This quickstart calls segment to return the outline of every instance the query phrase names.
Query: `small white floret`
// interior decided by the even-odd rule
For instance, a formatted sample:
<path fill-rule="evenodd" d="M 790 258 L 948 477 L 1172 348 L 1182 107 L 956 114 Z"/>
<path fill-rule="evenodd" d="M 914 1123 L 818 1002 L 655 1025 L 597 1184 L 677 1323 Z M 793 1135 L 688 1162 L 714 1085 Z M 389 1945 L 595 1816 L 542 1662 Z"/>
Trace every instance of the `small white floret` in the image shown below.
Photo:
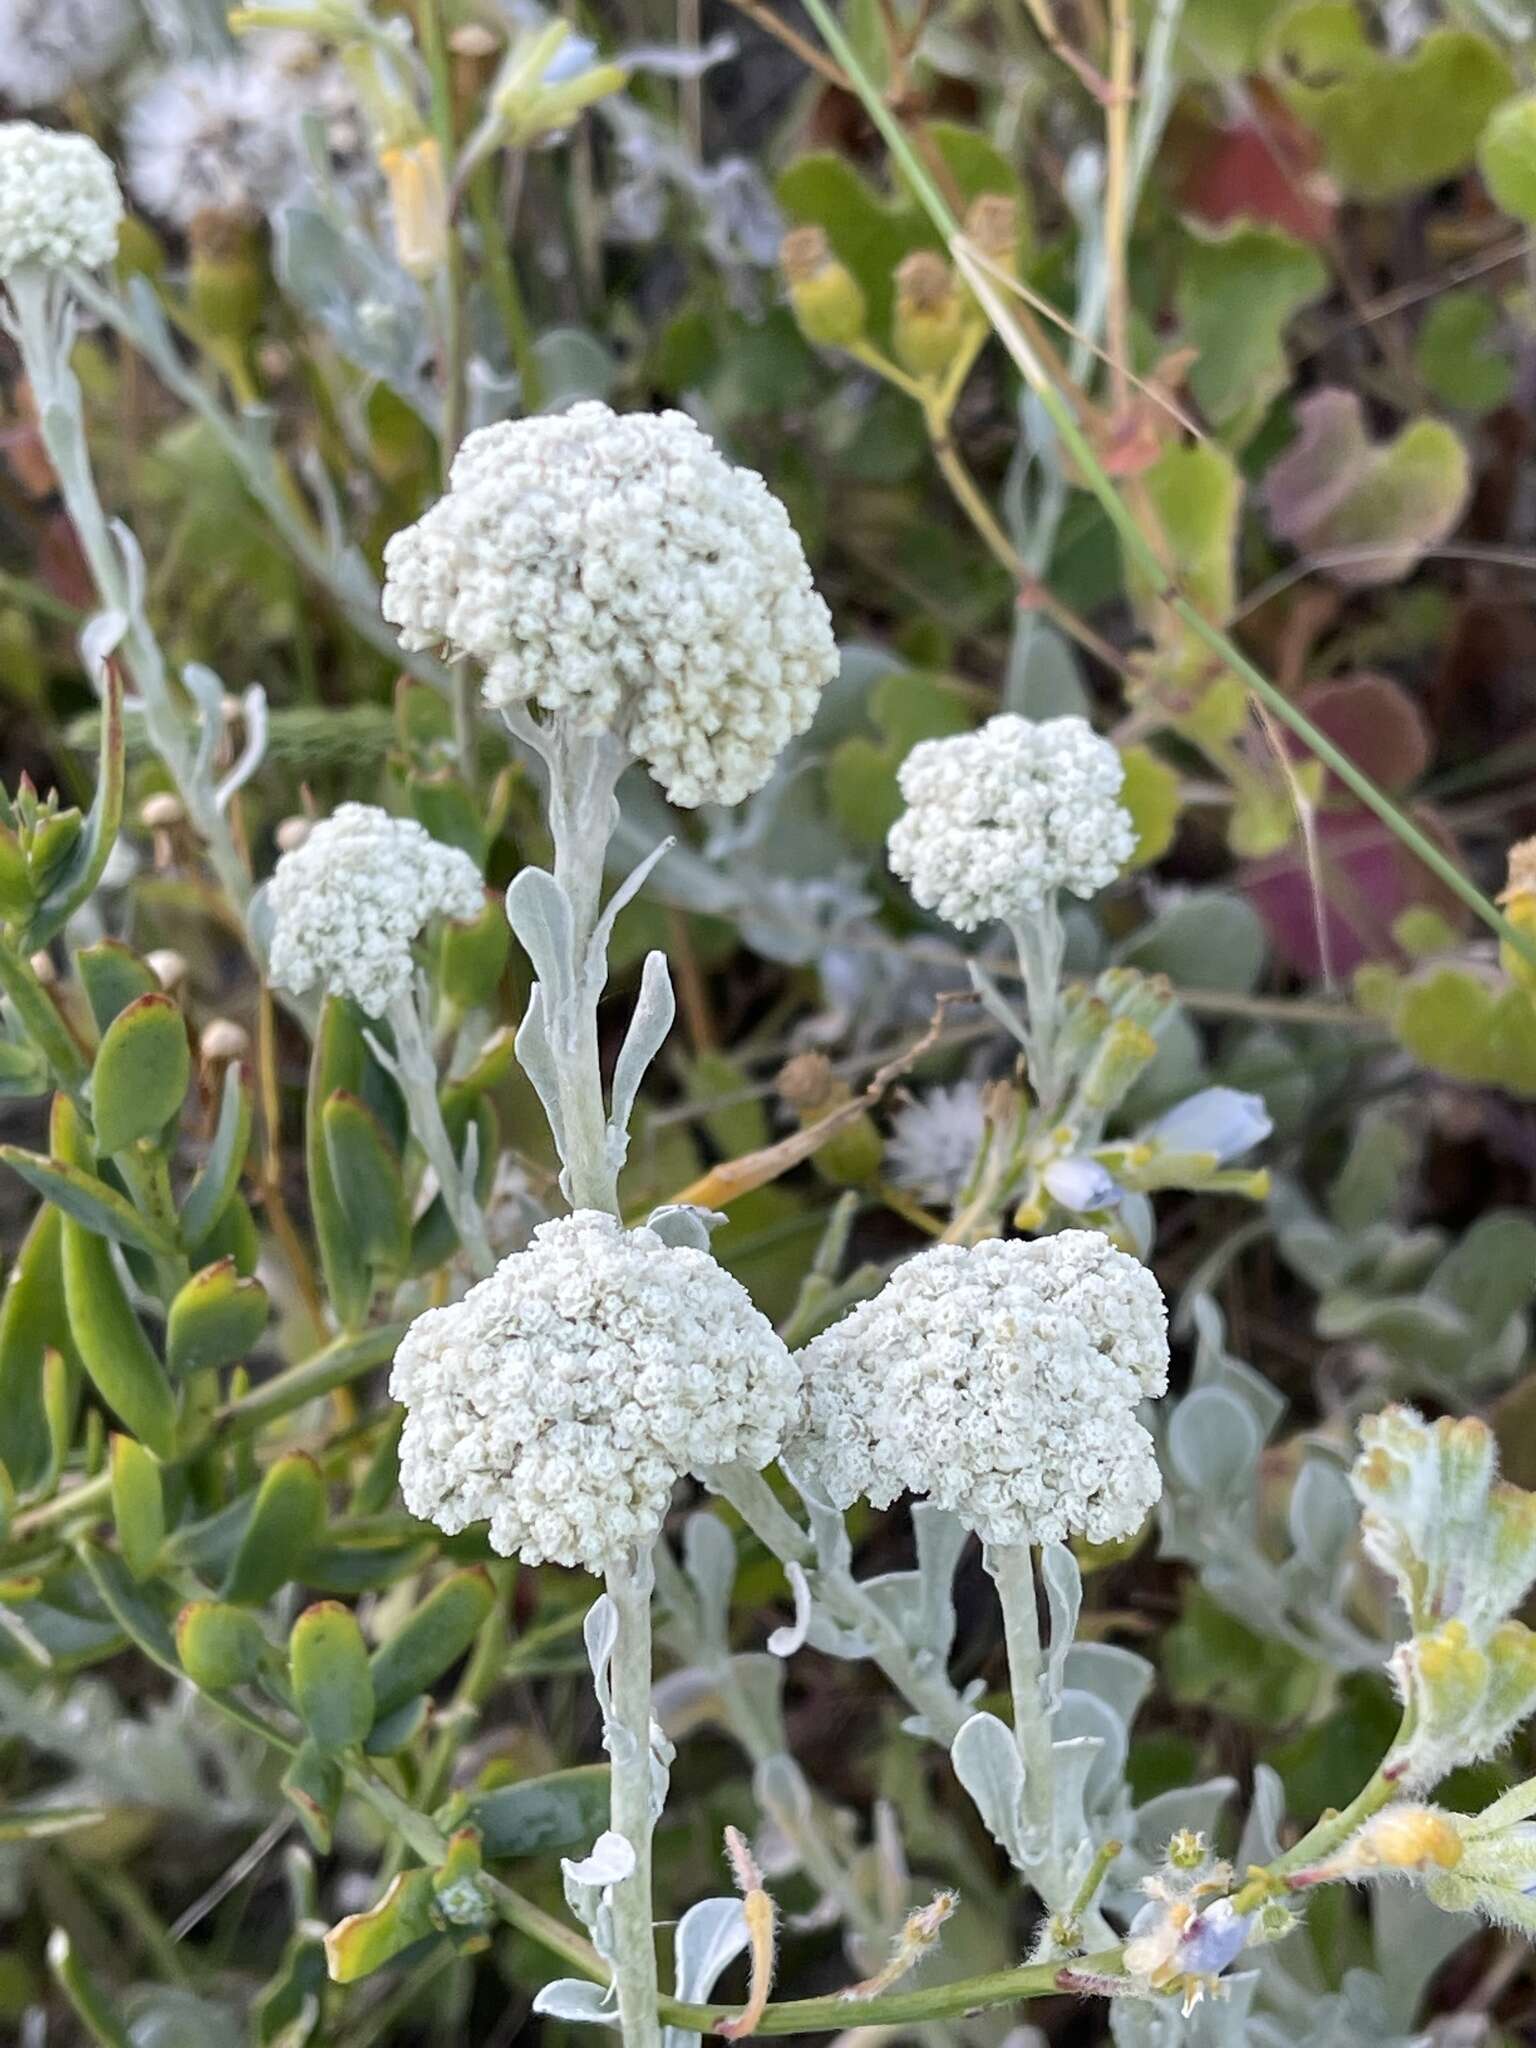
<path fill-rule="evenodd" d="M 114 258 L 124 209 L 112 163 L 87 136 L 48 130 L 28 121 L 0 123 L 0 279 L 26 267 L 101 269 Z"/>
<path fill-rule="evenodd" d="M 796 1362 L 738 1282 L 702 1250 L 670 1245 L 648 1228 L 630 1230 L 600 1211 L 581 1211 L 540 1226 L 527 1250 L 512 1255 L 456 1304 L 427 1312 L 412 1325 L 396 1356 L 390 1391 L 408 1410 L 400 1447 L 401 1482 L 408 1508 L 450 1534 L 488 1520 L 490 1545 L 501 1554 L 602 1570 L 632 1549 L 649 1547 L 660 1531 L 675 1482 L 683 1474 L 738 1462 L 760 1468 L 774 1458 L 798 1410 L 800 1375 Z"/>
<path fill-rule="evenodd" d="M 1118 801 L 1125 771 L 1117 750 L 1078 716 L 1037 722 L 1005 713 L 968 734 L 920 742 L 903 761 L 897 780 L 907 807 L 888 835 L 892 870 L 909 884 L 916 901 L 962 931 L 993 920 L 1016 921 L 1032 914 L 1060 888 L 1085 899 L 1110 884 L 1135 848 L 1135 831 L 1129 814 Z"/>
<path fill-rule="evenodd" d="M 1168 1356 L 1165 1304 L 1152 1274 L 1096 1231 L 1070 1231 L 1039 1241 L 991 1240 L 973 1247 L 936 1246 L 900 1266 L 879 1294 L 812 1341 L 799 1356 L 806 1384 L 805 1421 L 784 1456 L 843 1507 L 862 1494 L 881 1507 L 908 1490 L 951 1510 L 989 1543 L 1015 1544 L 1065 1540 L 1072 1533 L 1107 1542 L 1135 1531 L 1159 1496 L 1161 1483 L 1150 1437 L 1135 1415 L 1140 1400 L 1166 1390 Z"/>
<path fill-rule="evenodd" d="M 268 973 L 274 985 L 299 994 L 314 988 L 352 998 L 369 1016 L 379 1016 L 409 985 L 412 969 L 411 945 L 426 924 L 439 915 L 470 921 L 484 909 L 484 886 L 477 867 L 465 852 L 434 840 L 417 821 L 393 817 L 377 807 L 348 802 L 311 831 L 301 846 L 282 855 L 266 892 L 272 923 Z"/>
<path fill-rule="evenodd" d="M 786 512 L 758 474 L 729 465 L 702 431 L 682 413 L 616 415 L 600 403 L 582 403 L 559 415 L 499 423 L 468 436 L 454 462 L 449 493 L 386 546 L 383 609 L 407 649 L 441 648 L 482 668 L 486 702 L 501 709 L 530 704 L 583 730 L 615 730 L 678 805 L 738 802 L 766 783 L 785 744 L 807 728 L 838 663 L 829 620 Z"/>

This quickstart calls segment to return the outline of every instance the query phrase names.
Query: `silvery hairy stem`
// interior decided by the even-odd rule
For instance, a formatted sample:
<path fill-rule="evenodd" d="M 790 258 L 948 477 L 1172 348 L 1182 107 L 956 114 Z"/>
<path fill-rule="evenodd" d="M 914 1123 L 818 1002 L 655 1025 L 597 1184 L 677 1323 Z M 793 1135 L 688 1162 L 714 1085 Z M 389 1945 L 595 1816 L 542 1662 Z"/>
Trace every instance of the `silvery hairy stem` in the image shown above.
<path fill-rule="evenodd" d="M 1055 1845 L 1054 1759 L 1050 1716 L 1045 1693 L 1045 1678 L 1032 1555 L 1028 1544 L 984 1545 L 984 1563 L 998 1591 L 1003 1617 L 1013 1709 L 1014 1735 L 1023 1772 L 1024 1839 L 1039 1862 L 1034 1872 L 1036 1886 L 1050 1910 L 1063 1912 L 1069 1903 Z"/>
<path fill-rule="evenodd" d="M 418 990 L 414 984 L 390 1005 L 388 1015 L 396 1044 L 392 1071 L 406 1103 L 410 1126 L 427 1157 L 460 1240 L 478 1278 L 485 1278 L 496 1265 L 470 1169 L 457 1157 L 441 1114 L 436 1061 L 420 1008 Z"/>
<path fill-rule="evenodd" d="M 41 435 L 101 604 L 122 618 L 121 652 L 138 697 L 150 742 L 167 767 L 227 895 L 243 913 L 252 885 L 219 805 L 187 715 L 176 699 L 164 655 L 149 625 L 124 552 L 100 502 L 87 445 L 81 391 L 69 361 L 75 321 L 72 283 L 30 264 L 14 272 L 7 281 L 10 331 L 16 342 L 33 396 Z"/>
<path fill-rule="evenodd" d="M 1030 1084 L 1041 1113 L 1048 1117 L 1056 1107 L 1062 1079 L 1056 1072 L 1056 1039 L 1059 1020 L 1061 976 L 1065 941 L 1057 897 L 1052 891 L 1033 920 L 1011 923 L 1009 929 L 1014 940 L 1026 1001 L 1025 1033 Z"/>
<path fill-rule="evenodd" d="M 611 1767 L 610 1828 L 628 1842 L 634 1854 L 634 1869 L 612 1887 L 615 1987 L 625 2048 L 659 2048 L 661 2033 L 657 2012 L 658 1982 L 652 1920 L 651 1840 L 654 1827 L 651 1698 L 652 1650 L 651 1623 L 652 1565 L 649 1556 L 635 1556 L 609 1566 L 605 1584 L 617 1625 L 609 1664 L 610 1712 L 608 1739 Z"/>

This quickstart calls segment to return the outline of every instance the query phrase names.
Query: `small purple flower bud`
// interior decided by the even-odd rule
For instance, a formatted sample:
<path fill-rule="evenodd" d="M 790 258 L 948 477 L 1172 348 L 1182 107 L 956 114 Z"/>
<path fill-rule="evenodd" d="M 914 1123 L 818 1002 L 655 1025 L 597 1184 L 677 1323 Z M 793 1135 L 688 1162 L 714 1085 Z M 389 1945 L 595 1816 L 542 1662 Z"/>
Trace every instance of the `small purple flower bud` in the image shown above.
<path fill-rule="evenodd" d="M 1189 1921 L 1181 1934 L 1177 1961 L 1182 1972 L 1199 1976 L 1220 1976 L 1242 1951 L 1252 1930 L 1254 1915 L 1234 1913 L 1230 1900 L 1220 1899 Z"/>

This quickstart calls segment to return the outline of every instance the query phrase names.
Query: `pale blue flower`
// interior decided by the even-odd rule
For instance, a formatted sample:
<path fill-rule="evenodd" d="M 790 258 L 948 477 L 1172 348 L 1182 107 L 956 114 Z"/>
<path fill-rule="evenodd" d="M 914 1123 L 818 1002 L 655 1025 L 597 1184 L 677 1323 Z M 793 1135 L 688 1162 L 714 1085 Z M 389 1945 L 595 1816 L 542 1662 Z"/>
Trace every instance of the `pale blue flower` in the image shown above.
<path fill-rule="evenodd" d="M 1237 1158 L 1269 1136 L 1274 1126 L 1261 1096 L 1224 1086 L 1215 1086 L 1202 1090 L 1168 1111 L 1141 1134 L 1142 1142 L 1151 1143 L 1172 1154 L 1212 1154 L 1221 1165 Z"/>
<path fill-rule="evenodd" d="M 1123 1197 L 1123 1190 L 1103 1166 L 1091 1158 L 1076 1156 L 1053 1161 L 1041 1174 L 1044 1184 L 1054 1200 L 1062 1207 L 1080 1213 L 1100 1211 L 1116 1207 Z"/>

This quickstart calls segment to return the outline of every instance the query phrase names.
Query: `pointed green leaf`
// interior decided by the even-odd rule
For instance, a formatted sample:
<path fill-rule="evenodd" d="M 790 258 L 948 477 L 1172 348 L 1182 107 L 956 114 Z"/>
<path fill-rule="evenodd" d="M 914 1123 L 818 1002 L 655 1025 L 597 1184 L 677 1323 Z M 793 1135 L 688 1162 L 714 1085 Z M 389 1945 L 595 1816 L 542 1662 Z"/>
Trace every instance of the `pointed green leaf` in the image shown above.
<path fill-rule="evenodd" d="M 331 1847 L 335 1815 L 342 1795 L 343 1781 L 341 1770 L 334 1760 L 324 1754 L 313 1741 L 306 1741 L 296 1753 L 281 1781 L 283 1791 L 294 1807 L 309 1840 L 319 1854 L 328 1854 Z"/>
<path fill-rule="evenodd" d="M 163 1488 L 159 1464 L 152 1454 L 132 1438 L 114 1432 L 111 1440 L 110 1475 L 112 1506 L 122 1556 L 134 1580 L 141 1581 L 153 1574 L 166 1534 Z"/>
<path fill-rule="evenodd" d="M 116 662 L 108 662 L 101 716 L 96 797 L 66 862 L 50 879 L 46 896 L 33 915 L 25 942 L 29 951 L 42 947 L 56 934 L 96 887 L 115 843 L 121 823 L 125 781 L 125 761 L 122 674 Z"/>
<path fill-rule="evenodd" d="M 223 1215 L 238 1189 L 248 1150 L 252 1121 L 252 1090 L 248 1075 L 236 1062 L 226 1066 L 218 1120 L 208 1154 L 182 1205 L 180 1220 L 182 1238 L 189 1247 L 200 1248 Z"/>
<path fill-rule="evenodd" d="M 377 1904 L 365 1912 L 351 1915 L 338 1922 L 324 1938 L 329 1975 L 335 1983 L 350 1983 L 364 1978 L 419 1942 L 441 1932 L 431 1916 L 434 1897 L 433 1874 L 423 1868 L 400 1873 Z"/>
<path fill-rule="evenodd" d="M 115 1018 L 104 1034 L 91 1074 L 92 1114 L 98 1153 L 111 1157 L 140 1139 L 156 1138 L 180 1111 L 192 1073 L 185 1020 L 169 994 L 155 993 L 139 997 Z"/>
<path fill-rule="evenodd" d="M 44 1400 L 44 1360 L 49 1349 L 75 1357 L 64 1301 L 61 1259 L 62 1215 L 57 1208 L 46 1204 L 35 1217 L 11 1267 L 0 1303 L 0 1459 L 19 1488 L 25 1490 L 39 1482 L 49 1465 L 50 1437 Z"/>
<path fill-rule="evenodd" d="M 306 1162 L 312 1218 L 328 1294 L 343 1330 L 353 1329 L 364 1319 L 372 1290 L 369 1270 L 353 1238 L 351 1227 L 332 1178 L 324 1131 L 324 1106 L 338 1090 L 357 1094 L 362 1080 L 365 1049 L 356 1018 L 345 1003 L 333 996 L 324 1003 L 312 1050 L 306 1122 Z"/>
<path fill-rule="evenodd" d="M 590 1842 L 606 1825 L 610 1792 L 608 1765 L 582 1766 L 499 1787 L 472 1797 L 467 1817 L 481 1833 L 486 1861 L 528 1856 Z"/>
<path fill-rule="evenodd" d="M 167 1325 L 167 1362 L 172 1374 L 179 1376 L 242 1361 L 257 1343 L 266 1327 L 269 1305 L 265 1289 L 254 1279 L 240 1277 L 233 1258 L 225 1258 L 201 1270 L 185 1283 L 171 1302 Z"/>
<path fill-rule="evenodd" d="M 151 968 L 127 946 L 117 940 L 104 939 L 93 945 L 82 948 L 75 955 L 75 967 L 99 1034 L 106 1031 L 119 1014 L 138 997 L 157 992 L 159 985 Z"/>
<path fill-rule="evenodd" d="M 393 1274 L 401 1271 L 409 1255 L 410 1213 L 400 1166 L 381 1124 L 359 1097 L 339 1090 L 326 1101 L 322 1113 L 325 1149 L 334 1190 L 358 1253 L 371 1266 Z"/>
<path fill-rule="evenodd" d="M 81 1167 L 57 1158 L 50 1159 L 12 1146 L 0 1146 L 0 1160 L 83 1228 L 140 1251 L 161 1255 L 173 1252 L 175 1247 L 119 1193 Z"/>
<path fill-rule="evenodd" d="M 489 1573 L 482 1567 L 470 1567 L 447 1576 L 410 1615 L 399 1630 L 375 1651 L 371 1663 L 377 1714 L 382 1718 L 431 1687 L 468 1648 L 483 1622 L 494 1612 L 497 1594 Z"/>
<path fill-rule="evenodd" d="M 353 1611 L 336 1601 L 325 1601 L 308 1607 L 295 1622 L 289 1641 L 289 1666 L 295 1706 L 310 1736 L 323 1752 L 334 1754 L 363 1743 L 372 1724 L 374 1703 L 368 1656 L 361 1630 Z"/>
<path fill-rule="evenodd" d="M 376 1716 L 365 1745 L 365 1753 L 372 1756 L 388 1756 L 396 1754 L 410 1743 L 426 1724 L 431 1710 L 431 1702 L 426 1695 L 417 1695 L 386 1714 Z"/>
<path fill-rule="evenodd" d="M 480 916 L 472 922 L 444 921 L 439 944 L 439 982 L 447 998 L 461 1010 L 471 1010 L 491 1003 L 510 956 L 511 935 L 502 898 L 489 893 Z"/>
<path fill-rule="evenodd" d="M 305 1453 L 293 1452 L 277 1460 L 266 1473 L 222 1590 L 224 1599 L 255 1605 L 266 1601 L 284 1584 L 296 1577 L 322 1535 L 325 1522 L 325 1485 L 317 1464 Z"/>
<path fill-rule="evenodd" d="M 180 1666 L 172 1633 L 164 1611 L 151 1595 L 136 1585 L 122 1560 L 99 1545 L 82 1539 L 77 1546 L 78 1554 L 98 1594 L 120 1628 L 151 1661 L 174 1676 L 180 1676 Z"/>

